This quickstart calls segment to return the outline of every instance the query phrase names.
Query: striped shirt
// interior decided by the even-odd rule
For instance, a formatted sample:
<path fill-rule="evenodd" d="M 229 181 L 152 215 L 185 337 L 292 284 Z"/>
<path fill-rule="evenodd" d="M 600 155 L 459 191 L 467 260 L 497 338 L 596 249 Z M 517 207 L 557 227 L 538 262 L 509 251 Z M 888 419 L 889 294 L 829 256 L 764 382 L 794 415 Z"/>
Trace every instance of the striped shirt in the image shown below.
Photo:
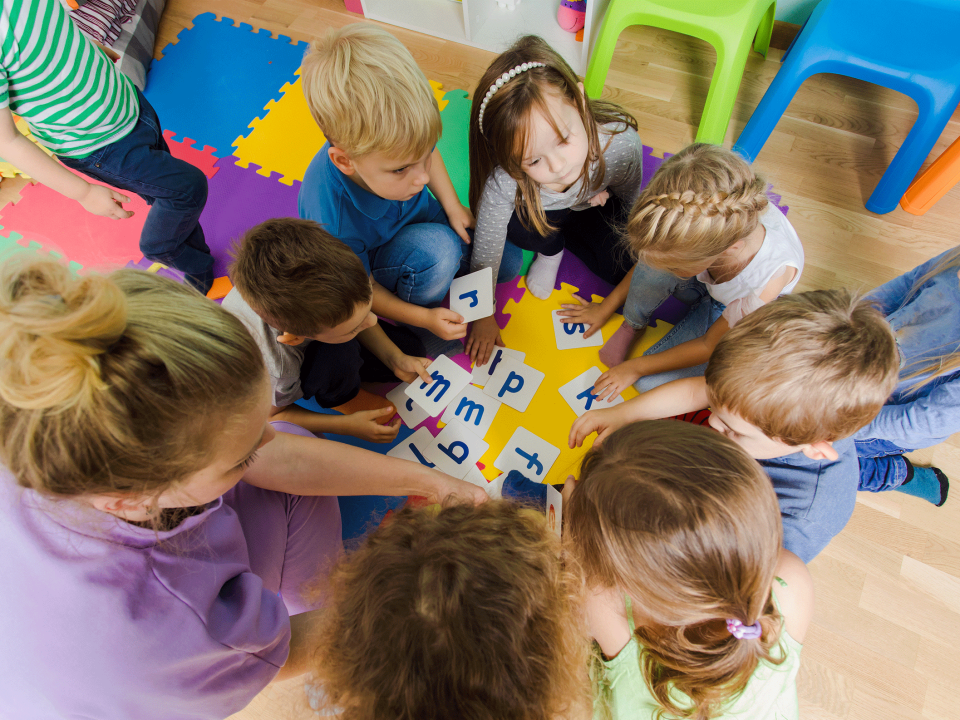
<path fill-rule="evenodd" d="M 134 128 L 139 115 L 139 103 L 133 83 L 118 71 L 109 58 L 77 29 L 59 0 L 3 0 L 0 10 L 0 108 L 6 107 L 26 120 L 38 141 L 58 155 L 80 158 L 124 137 Z"/>

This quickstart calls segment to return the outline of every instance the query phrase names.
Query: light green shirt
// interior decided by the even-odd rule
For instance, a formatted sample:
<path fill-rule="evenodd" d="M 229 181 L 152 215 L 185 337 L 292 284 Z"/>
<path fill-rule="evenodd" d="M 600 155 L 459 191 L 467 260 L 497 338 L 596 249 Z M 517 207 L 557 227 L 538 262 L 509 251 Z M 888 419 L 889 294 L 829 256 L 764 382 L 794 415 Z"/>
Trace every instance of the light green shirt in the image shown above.
<path fill-rule="evenodd" d="M 787 656 L 780 666 L 761 661 L 742 693 L 716 720 L 799 720 L 799 707 L 796 683 L 802 645 L 797 642 L 784 630 L 780 636 L 780 651 Z M 601 662 L 597 661 L 594 670 L 597 693 L 594 704 L 594 720 L 608 717 L 612 720 L 656 720 L 660 706 L 646 684 L 640 662 L 640 646 L 634 634 L 631 639 L 615 658 Z M 634 627 L 628 598 L 627 613 L 632 635 Z M 677 693 L 681 704 L 686 697 Z M 778 655 L 775 647 L 772 654 Z"/>
<path fill-rule="evenodd" d="M 6 107 L 26 120 L 37 140 L 58 155 L 79 158 L 126 136 L 136 124 L 139 114 L 139 102 L 132 82 L 118 71 L 109 58 L 80 32 L 58 0 L 4 0 L 0 6 L 0 108 Z"/>

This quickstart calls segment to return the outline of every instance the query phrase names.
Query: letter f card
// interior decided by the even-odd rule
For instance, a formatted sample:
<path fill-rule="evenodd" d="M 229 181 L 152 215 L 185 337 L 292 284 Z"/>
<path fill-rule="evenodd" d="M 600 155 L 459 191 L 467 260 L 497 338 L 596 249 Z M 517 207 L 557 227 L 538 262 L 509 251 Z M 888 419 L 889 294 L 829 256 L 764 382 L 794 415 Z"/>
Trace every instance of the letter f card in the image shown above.
<path fill-rule="evenodd" d="M 501 453 L 494 462 L 494 467 L 506 474 L 512 470 L 516 470 L 532 481 L 542 483 L 550 469 L 559 457 L 560 450 L 523 427 L 518 427 L 513 434 Z"/>

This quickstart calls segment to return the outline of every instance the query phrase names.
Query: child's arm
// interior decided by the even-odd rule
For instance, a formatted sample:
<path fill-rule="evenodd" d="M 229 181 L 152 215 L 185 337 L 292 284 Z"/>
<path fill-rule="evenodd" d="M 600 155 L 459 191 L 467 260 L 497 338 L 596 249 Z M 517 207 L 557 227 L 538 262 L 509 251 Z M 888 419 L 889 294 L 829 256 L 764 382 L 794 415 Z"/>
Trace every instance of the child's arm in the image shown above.
<path fill-rule="evenodd" d="M 588 632 L 598 644 L 604 656 L 608 659 L 616 657 L 630 641 L 631 633 L 625 611 L 624 597 L 617 588 L 588 588 L 586 594 L 584 613 Z"/>
<path fill-rule="evenodd" d="M 446 213 L 449 225 L 468 245 L 472 241 L 466 229 L 475 227 L 475 219 L 470 209 L 461 204 L 446 168 L 439 150 L 435 148 L 432 155 L 432 163 L 428 187 L 440 203 Z"/>
<path fill-rule="evenodd" d="M 570 448 L 580 447 L 585 439 L 595 432 L 599 435 L 593 445 L 599 445 L 608 435 L 624 425 L 632 422 L 670 417 L 703 409 L 709 404 L 705 379 L 701 377 L 680 379 L 667 383 L 611 408 L 588 411 L 573 424 L 568 437 L 568 444 Z"/>
<path fill-rule="evenodd" d="M 371 278 L 373 289 L 373 313 L 391 320 L 427 329 L 444 340 L 460 339 L 466 335 L 467 327 L 460 314 L 443 307 L 424 308 L 402 300 Z"/>
<path fill-rule="evenodd" d="M 429 384 L 433 380 L 426 370 L 431 361 L 426 358 L 408 356 L 402 352 L 386 334 L 381 325 L 377 324 L 360 333 L 357 337 L 361 344 L 393 371 L 396 376 L 403 382 L 411 382 L 419 376 L 424 382 Z"/>
<path fill-rule="evenodd" d="M 575 294 L 573 296 L 579 304 L 563 304 L 558 316 L 573 321 L 588 324 L 590 326 L 584 334 L 587 339 L 600 330 L 609 319 L 626 301 L 636 265 L 624 278 L 599 304 L 588 301 Z"/>
<path fill-rule="evenodd" d="M 369 442 L 382 443 L 393 442 L 399 431 L 400 417 L 387 424 L 376 423 L 377 418 L 392 416 L 396 411 L 392 406 L 368 411 L 360 411 L 346 415 L 332 415 L 316 412 L 293 404 L 282 408 L 272 407 L 270 421 L 283 421 L 293 423 L 313 433 L 320 433 L 352 436 Z"/>
<path fill-rule="evenodd" d="M 261 488 L 295 495 L 316 496 L 362 495 L 421 496 L 432 502 L 441 502 L 450 497 L 458 497 L 477 503 L 487 501 L 485 489 L 408 460 L 390 457 L 342 443 L 286 433 L 276 433 L 276 438 L 259 449 L 257 459 L 243 477 L 243 481 Z"/>
<path fill-rule="evenodd" d="M 130 218 L 134 213 L 123 209 L 120 203 L 130 202 L 130 198 L 101 185 L 90 183 L 71 172 L 46 154 L 17 129 L 10 108 L 0 108 L 0 156 L 29 175 L 35 180 L 63 195 L 80 203 L 90 213 L 116 219 Z"/>
<path fill-rule="evenodd" d="M 321 608 L 290 616 L 291 633 L 290 638 L 290 650 L 286 661 L 270 684 L 280 682 L 302 675 L 312 669 L 313 655 L 316 646 L 315 637 L 315 631 L 322 619 L 325 610 Z"/>
<path fill-rule="evenodd" d="M 780 554 L 780 559 L 775 574 L 786 583 L 786 587 L 775 584 L 773 590 L 779 604 L 787 632 L 793 639 L 802 644 L 813 617 L 814 605 L 814 586 L 810 572 L 801 559 L 790 551 L 783 549 Z"/>

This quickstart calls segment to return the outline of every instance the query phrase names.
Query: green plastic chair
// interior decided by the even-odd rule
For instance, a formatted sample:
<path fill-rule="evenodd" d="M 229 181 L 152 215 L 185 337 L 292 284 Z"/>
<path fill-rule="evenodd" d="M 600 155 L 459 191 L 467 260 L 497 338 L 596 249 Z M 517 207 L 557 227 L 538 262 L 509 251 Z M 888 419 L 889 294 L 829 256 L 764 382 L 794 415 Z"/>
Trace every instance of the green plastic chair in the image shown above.
<path fill-rule="evenodd" d="M 585 91 L 590 98 L 600 97 L 619 34 L 627 27 L 637 25 L 658 27 L 699 38 L 713 45 L 717 54 L 717 61 L 696 139 L 700 142 L 722 144 L 729 123 L 751 43 L 754 49 L 765 56 L 768 50 L 775 18 L 776 2 L 769 0 L 611 0 L 604 17 L 585 77 Z"/>

